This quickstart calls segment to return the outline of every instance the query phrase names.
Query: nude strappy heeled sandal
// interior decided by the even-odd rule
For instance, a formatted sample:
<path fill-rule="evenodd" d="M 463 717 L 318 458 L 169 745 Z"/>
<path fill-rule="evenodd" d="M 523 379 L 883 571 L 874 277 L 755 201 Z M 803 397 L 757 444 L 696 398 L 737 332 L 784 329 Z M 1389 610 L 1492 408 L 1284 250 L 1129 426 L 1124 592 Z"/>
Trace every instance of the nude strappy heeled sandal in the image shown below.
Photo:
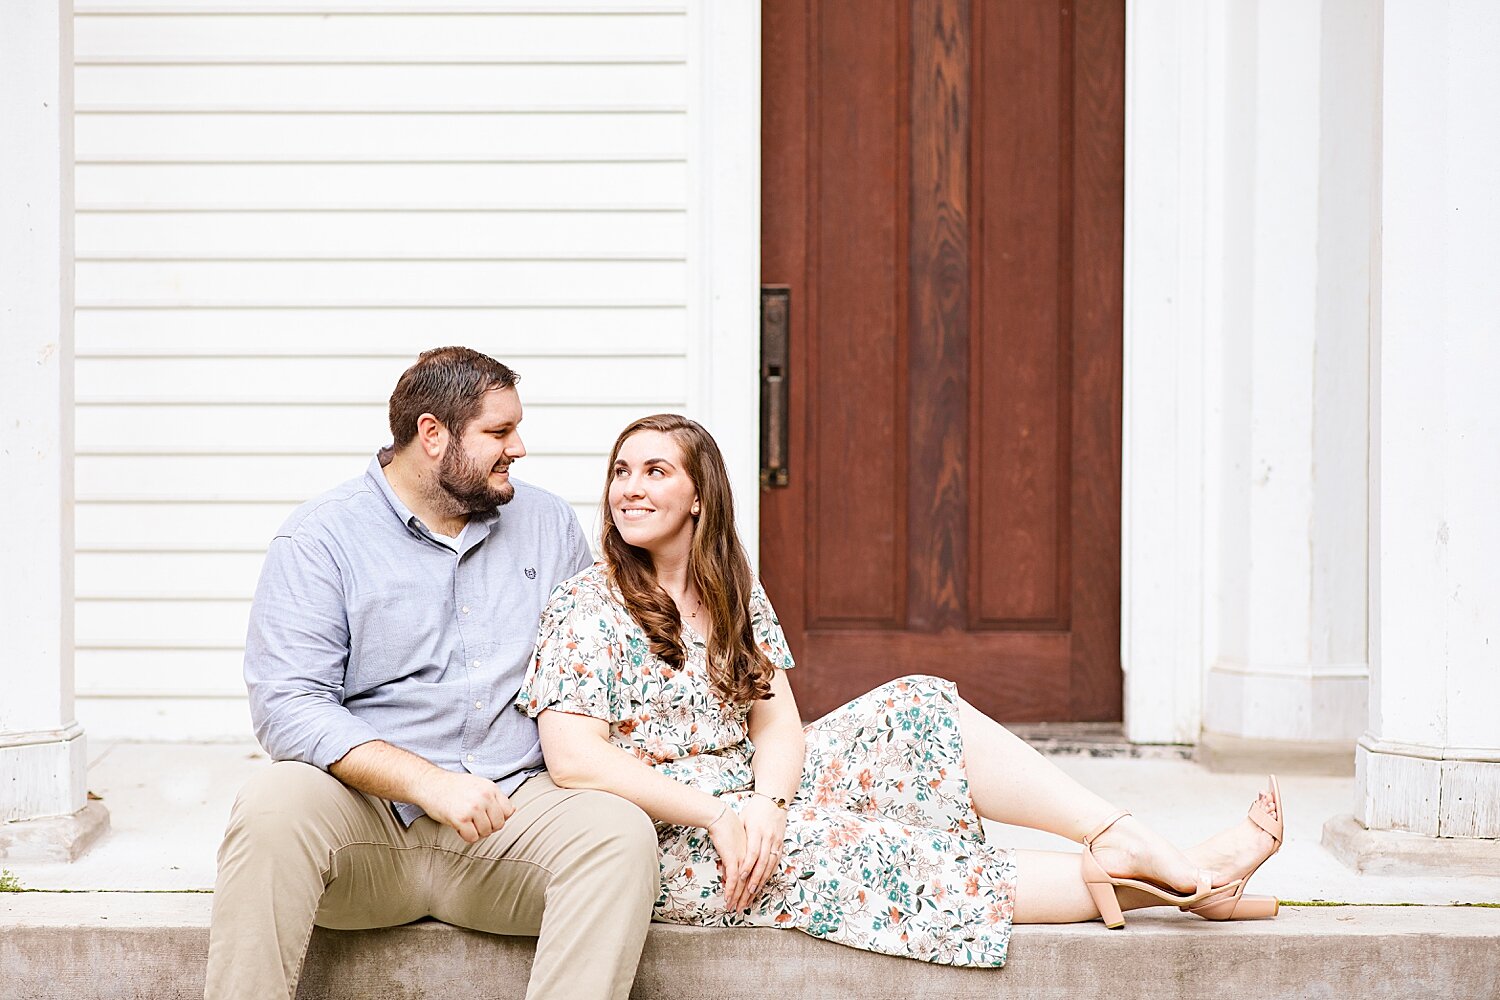
<path fill-rule="evenodd" d="M 1269 797 L 1272 809 L 1267 809 L 1259 796 L 1248 812 L 1249 819 L 1273 838 L 1273 849 L 1240 880 L 1241 884 L 1228 896 L 1217 895 L 1197 905 L 1181 908 L 1209 920 L 1240 920 L 1275 917 L 1279 909 L 1277 897 L 1264 895 L 1245 895 L 1243 891 L 1246 884 L 1264 862 L 1280 850 L 1284 837 L 1284 822 L 1278 784 L 1275 775 L 1269 775 Z"/>
<path fill-rule="evenodd" d="M 1083 839 L 1084 850 L 1081 856 L 1082 876 L 1089 893 L 1105 924 L 1110 930 L 1124 927 L 1124 917 L 1115 892 L 1118 887 L 1125 887 L 1139 890 L 1155 896 L 1164 902 L 1186 909 L 1219 894 L 1242 887 L 1242 879 L 1216 887 L 1211 887 L 1206 873 L 1199 871 L 1195 892 L 1185 895 L 1148 880 L 1131 878 L 1118 878 L 1108 874 L 1093 856 L 1092 843 L 1121 819 L 1132 814 L 1122 809 L 1108 818 Z"/>

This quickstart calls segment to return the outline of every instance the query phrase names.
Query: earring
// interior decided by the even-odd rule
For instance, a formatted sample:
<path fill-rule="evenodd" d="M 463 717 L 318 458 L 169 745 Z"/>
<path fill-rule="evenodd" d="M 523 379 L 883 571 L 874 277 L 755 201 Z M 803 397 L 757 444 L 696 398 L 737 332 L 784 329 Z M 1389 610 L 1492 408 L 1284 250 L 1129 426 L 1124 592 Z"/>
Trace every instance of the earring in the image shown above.
<path fill-rule="evenodd" d="M 695 502 L 691 508 L 691 512 L 692 516 L 698 516 L 700 512 L 700 507 L 699 503 Z"/>

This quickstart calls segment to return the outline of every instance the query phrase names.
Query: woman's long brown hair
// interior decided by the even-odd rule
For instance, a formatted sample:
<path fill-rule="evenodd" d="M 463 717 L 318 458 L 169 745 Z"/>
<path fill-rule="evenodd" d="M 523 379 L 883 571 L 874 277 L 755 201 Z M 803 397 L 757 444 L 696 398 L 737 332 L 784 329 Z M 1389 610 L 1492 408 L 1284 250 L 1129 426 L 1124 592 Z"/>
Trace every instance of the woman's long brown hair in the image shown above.
<path fill-rule="evenodd" d="M 736 533 L 730 484 L 722 455 L 712 436 L 697 422 L 677 414 L 660 414 L 635 420 L 620 433 L 610 455 L 604 493 L 601 547 L 612 583 L 628 611 L 647 634 L 652 652 L 673 666 L 680 666 L 685 658 L 681 616 L 672 598 L 659 586 L 649 553 L 624 541 L 614 521 L 609 496 L 616 460 L 625 441 L 637 432 L 651 430 L 669 435 L 681 448 L 686 473 L 697 488 L 700 510 L 690 548 L 687 574 L 697 589 L 712 626 L 707 658 L 710 681 L 725 702 L 738 705 L 769 697 L 774 668 L 753 637 L 749 605 L 753 583 L 749 562 Z"/>

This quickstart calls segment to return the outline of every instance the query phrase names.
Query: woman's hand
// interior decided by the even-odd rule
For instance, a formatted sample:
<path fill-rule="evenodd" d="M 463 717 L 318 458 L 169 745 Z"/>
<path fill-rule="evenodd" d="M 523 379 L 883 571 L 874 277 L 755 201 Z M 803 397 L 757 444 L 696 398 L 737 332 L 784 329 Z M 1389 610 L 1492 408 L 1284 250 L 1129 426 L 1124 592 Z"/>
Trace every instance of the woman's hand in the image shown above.
<path fill-rule="evenodd" d="M 725 889 L 726 902 L 730 910 L 746 909 L 761 891 L 769 878 L 780 865 L 785 835 L 787 813 L 768 798 L 754 794 L 746 802 L 739 817 L 745 839 L 745 851 L 738 884 L 732 884 L 726 876 Z"/>
<path fill-rule="evenodd" d="M 726 801 L 725 807 L 719 817 L 706 828 L 719 857 L 719 865 L 726 901 L 734 899 L 735 888 L 743 883 L 743 871 L 746 860 L 746 833 L 739 817 Z"/>

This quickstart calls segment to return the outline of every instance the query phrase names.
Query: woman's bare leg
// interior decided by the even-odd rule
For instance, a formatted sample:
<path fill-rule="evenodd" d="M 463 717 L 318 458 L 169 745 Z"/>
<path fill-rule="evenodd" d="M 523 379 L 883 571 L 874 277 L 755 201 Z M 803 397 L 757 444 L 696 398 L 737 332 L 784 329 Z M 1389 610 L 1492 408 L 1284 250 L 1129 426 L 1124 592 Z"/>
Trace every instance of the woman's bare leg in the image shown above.
<path fill-rule="evenodd" d="M 960 698 L 960 719 L 970 791 L 981 817 L 1049 832 L 1078 842 L 1118 808 L 1080 784 L 1028 744 Z M 1215 886 L 1242 876 L 1270 852 L 1274 842 L 1248 818 L 1184 852 L 1131 816 L 1119 821 L 1094 842 L 1094 854 L 1106 871 L 1117 876 L 1143 877 L 1185 893 L 1192 891 L 1201 869 Z M 1061 923 L 1096 919 L 1099 914 L 1083 882 L 1077 853 L 1017 850 L 1018 888 L 1013 920 L 1018 923 Z M 1120 887 L 1116 896 L 1123 911 L 1164 904 L 1148 893 Z"/>
<path fill-rule="evenodd" d="M 1080 784 L 1028 744 L 960 698 L 960 719 L 970 791 L 980 816 L 1001 822 L 1046 831 L 1078 842 L 1118 808 Z M 1095 855 L 1108 873 L 1143 877 L 1185 893 L 1196 887 L 1200 868 L 1192 859 L 1132 816 L 1121 820 L 1095 842 Z M 1080 878 L 1077 855 L 1057 854 L 1052 857 L 1071 859 L 1071 878 L 1091 917 L 1097 915 Z M 1052 872 L 1053 861 L 1035 861 L 1039 871 Z M 1213 885 L 1228 881 L 1211 872 L 1207 873 Z M 1051 852 L 1024 852 L 1045 855 Z"/>
<path fill-rule="evenodd" d="M 1099 914 L 1080 876 L 1079 856 L 1075 853 L 1025 850 L 1014 851 L 1017 873 L 1013 922 L 1018 924 L 1063 923 L 1083 922 L 1100 918 Z M 1122 911 L 1163 905 L 1160 899 L 1138 891 L 1122 888 L 1116 891 Z"/>

